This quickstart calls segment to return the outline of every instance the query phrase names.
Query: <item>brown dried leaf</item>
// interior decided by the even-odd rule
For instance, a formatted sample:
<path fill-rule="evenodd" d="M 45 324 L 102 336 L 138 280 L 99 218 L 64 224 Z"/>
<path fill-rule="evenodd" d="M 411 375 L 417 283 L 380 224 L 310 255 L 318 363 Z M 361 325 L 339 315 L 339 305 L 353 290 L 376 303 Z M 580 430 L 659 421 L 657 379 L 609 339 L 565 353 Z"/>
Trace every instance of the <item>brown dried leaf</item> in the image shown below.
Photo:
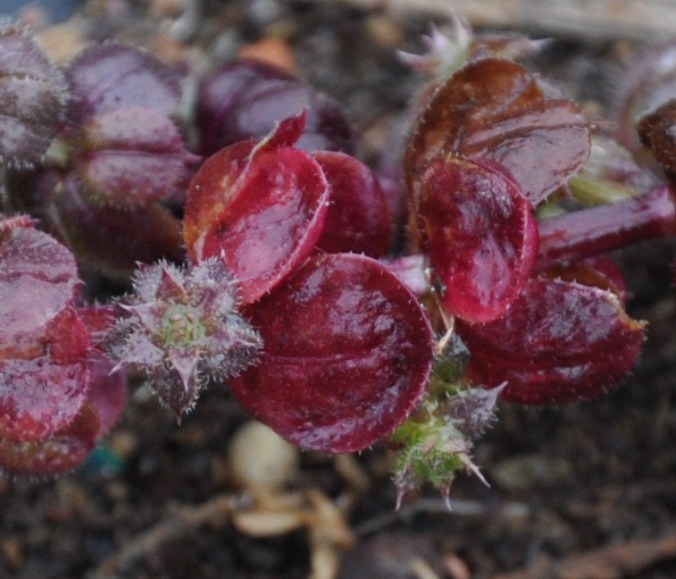
<path fill-rule="evenodd" d="M 487 58 L 470 63 L 453 75 L 437 89 L 419 118 L 407 148 L 405 163 L 406 175 L 410 190 L 416 197 L 417 183 L 430 161 L 441 153 L 452 154 L 463 157 L 492 159 L 507 169 L 521 186 L 529 200 L 534 204 L 540 202 L 579 169 L 589 155 L 590 141 L 588 124 L 573 103 L 563 100 L 547 100 L 534 78 L 520 65 L 504 59 Z"/>

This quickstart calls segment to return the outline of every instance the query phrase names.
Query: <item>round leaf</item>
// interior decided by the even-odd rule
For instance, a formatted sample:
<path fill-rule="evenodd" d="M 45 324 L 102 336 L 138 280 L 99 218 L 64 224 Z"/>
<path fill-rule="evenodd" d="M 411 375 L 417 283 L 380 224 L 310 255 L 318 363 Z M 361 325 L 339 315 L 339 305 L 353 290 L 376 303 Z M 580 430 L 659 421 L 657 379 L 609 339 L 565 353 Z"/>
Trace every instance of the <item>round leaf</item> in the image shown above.
<path fill-rule="evenodd" d="M 55 433 L 48 438 L 38 441 L 13 441 L 0 438 L 0 470 L 12 475 L 27 476 L 52 476 L 62 474 L 79 466 L 85 459 L 90 451 L 94 448 L 100 428 L 100 421 L 94 410 L 89 404 L 85 404 L 73 421 L 61 430 Z"/>
<path fill-rule="evenodd" d="M 430 369 L 433 355 L 433 342 L 430 326 L 416 298 L 397 278 L 378 262 L 370 258 L 353 254 L 324 254 L 313 257 L 282 286 L 254 307 L 252 323 L 260 332 L 264 343 L 264 351 L 258 364 L 230 382 L 233 394 L 251 414 L 291 442 L 301 447 L 334 453 L 356 451 L 369 446 L 388 434 L 408 416 L 423 391 Z"/>
<path fill-rule="evenodd" d="M 293 117 L 282 123 L 265 139 L 257 144 L 249 141 L 230 146 L 208 159 L 192 179 L 189 189 L 184 222 L 184 237 L 190 255 L 197 263 L 209 257 L 220 257 L 240 284 L 242 304 L 252 303 L 268 292 L 300 264 L 317 243 L 326 215 L 329 192 L 328 184 L 319 164 L 308 154 L 290 146 L 302 131 L 303 117 Z"/>
<path fill-rule="evenodd" d="M 136 48 L 113 43 L 90 46 L 74 60 L 67 73 L 72 93 L 73 109 L 72 113 L 76 118 L 84 120 L 92 116 L 122 107 L 135 106 L 154 110 L 158 114 L 171 115 L 175 113 L 181 97 L 179 78 L 175 71 L 152 56 Z"/>
<path fill-rule="evenodd" d="M 462 319 L 474 322 L 485 322 L 500 317 L 516 299 L 528 280 L 537 254 L 538 234 L 530 204 L 510 177 L 497 168 L 481 163 L 441 155 L 431 162 L 421 181 L 420 202 L 418 219 L 434 276 L 443 286 L 442 302 L 448 311 Z"/>
<path fill-rule="evenodd" d="M 74 311 L 67 308 L 57 315 L 42 332 L 23 338 L 20 347 L 15 348 L 14 355 L 0 358 L 0 438 L 24 442 L 38 441 L 46 438 L 69 424 L 79 412 L 87 394 L 90 373 L 87 355 L 90 346 L 89 333 Z"/>
<path fill-rule="evenodd" d="M 355 158 L 340 152 L 322 151 L 314 154 L 314 158 L 319 162 L 331 188 L 330 197 L 330 204 L 322 234 L 316 246 L 328 252 L 349 252 L 362 253 L 374 257 L 382 257 L 389 252 L 392 240 L 393 226 L 387 198 L 374 173 L 365 165 Z"/>
<path fill-rule="evenodd" d="M 30 38 L 22 34 L 18 27 L 0 25 L 0 102 L 2 102 L 2 113 L 0 117 L 0 161 L 7 161 L 10 165 L 25 166 L 38 162 L 47 150 L 57 131 L 64 109 L 67 87 L 62 74 Z"/>
<path fill-rule="evenodd" d="M 88 194 L 99 204 L 110 204 L 119 207 L 133 207 L 155 201 L 182 197 L 200 158 L 189 153 L 176 126 L 165 114 L 151 109 L 139 107 L 121 107 L 95 116 L 84 126 L 75 167 Z"/>
<path fill-rule="evenodd" d="M 20 335 L 31 334 L 45 327 L 55 316 L 71 303 L 80 281 L 77 275 L 77 265 L 72 254 L 52 237 L 31 227 L 16 227 L 0 236 L 0 329 L 0 359 L 4 358 L 2 353 L 14 348 Z"/>

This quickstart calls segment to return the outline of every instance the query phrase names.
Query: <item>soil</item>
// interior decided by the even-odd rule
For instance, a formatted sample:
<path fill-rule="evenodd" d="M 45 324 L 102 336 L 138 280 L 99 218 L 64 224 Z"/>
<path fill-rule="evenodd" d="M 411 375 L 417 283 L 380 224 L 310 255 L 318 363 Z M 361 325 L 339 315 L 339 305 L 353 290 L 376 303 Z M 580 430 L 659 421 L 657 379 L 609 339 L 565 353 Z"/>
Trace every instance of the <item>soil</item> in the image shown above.
<path fill-rule="evenodd" d="M 347 461 L 306 452 L 287 486 L 276 495 L 288 498 L 289 512 L 305 509 L 303 523 L 262 532 L 237 523 L 236 512 L 278 513 L 259 506 L 270 502 L 234 484 L 228 472 L 228 447 L 232 433 L 248 418 L 222 389 L 210 389 L 180 428 L 171 414 L 141 392 L 133 396 L 121 423 L 81 470 L 59 480 L 0 480 L 0 576 L 20 579 L 98 577 L 283 579 L 333 576 L 333 555 L 340 557 L 339 578 L 447 578 L 534 577 L 667 579 L 676 576 L 676 371 L 675 299 L 670 266 L 676 247 L 672 240 L 638 246 L 619 254 L 631 294 L 629 313 L 651 324 L 641 363 L 622 384 L 595 402 L 557 408 L 526 408 L 502 404 L 497 425 L 478 443 L 474 456 L 492 488 L 467 475 L 454 481 L 450 513 L 433 490 L 424 489 L 395 512 L 395 489 L 388 476 L 386 451 L 376 448 Z M 184 34 L 184 44 L 166 41 L 174 2 L 152 2 L 156 16 L 148 17 L 146 2 L 133 3 L 132 15 L 99 20 L 100 8 L 125 2 L 93 2 L 79 8 L 64 37 L 75 43 L 82 37 L 119 37 L 158 48 L 169 58 L 175 49 L 207 50 L 218 61 L 231 57 L 239 46 L 270 36 L 282 38 L 291 46 L 301 75 L 346 106 L 363 136 L 362 155 L 373 162 L 421 81 L 396 59 L 396 48 L 420 52 L 428 21 L 422 14 L 399 18 L 377 12 L 365 12 L 337 3 L 241 1 L 203 3 L 203 16 Z M 622 59 L 642 47 L 622 40 L 606 41 L 572 38 L 555 40 L 534 64 L 589 110 L 606 110 L 622 69 Z M 348 537 L 333 537 L 326 525 L 335 529 L 344 520 Z"/>

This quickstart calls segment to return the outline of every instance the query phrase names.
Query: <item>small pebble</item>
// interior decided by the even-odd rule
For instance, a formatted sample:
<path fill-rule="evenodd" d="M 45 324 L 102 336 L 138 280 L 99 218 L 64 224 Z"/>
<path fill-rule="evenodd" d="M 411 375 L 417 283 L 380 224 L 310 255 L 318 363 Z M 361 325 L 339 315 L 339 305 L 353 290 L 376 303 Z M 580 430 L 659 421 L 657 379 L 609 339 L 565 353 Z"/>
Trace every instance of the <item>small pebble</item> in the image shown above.
<path fill-rule="evenodd" d="M 298 469 L 299 455 L 298 449 L 288 443 L 267 427 L 257 422 L 249 422 L 242 426 L 233 436 L 229 452 L 230 465 L 233 478 L 240 485 L 245 488 L 264 488 L 271 490 L 282 488 L 294 477 Z"/>

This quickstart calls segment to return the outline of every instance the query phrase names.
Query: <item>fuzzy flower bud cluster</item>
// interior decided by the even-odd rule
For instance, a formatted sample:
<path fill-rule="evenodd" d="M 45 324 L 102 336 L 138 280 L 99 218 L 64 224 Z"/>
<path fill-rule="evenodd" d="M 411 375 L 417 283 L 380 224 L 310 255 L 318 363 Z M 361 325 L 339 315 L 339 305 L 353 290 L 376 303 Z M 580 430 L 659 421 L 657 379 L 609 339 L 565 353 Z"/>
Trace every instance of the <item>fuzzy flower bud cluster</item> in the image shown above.
<path fill-rule="evenodd" d="M 463 386 L 457 382 L 457 375 L 466 365 L 465 352 L 457 340 L 451 346 L 452 352 L 446 352 L 437 360 L 427 391 L 413 415 L 398 427 L 389 440 L 400 449 L 394 467 L 394 481 L 398 489 L 397 506 L 399 506 L 406 493 L 420 487 L 425 482 L 429 482 L 439 490 L 450 509 L 449 492 L 456 473 L 461 470 L 469 471 L 485 484 L 487 483 L 471 456 L 474 443 L 494 423 L 497 401 L 506 384 L 490 389 Z"/>
<path fill-rule="evenodd" d="M 118 321 L 109 341 L 109 352 L 118 362 L 118 367 L 140 370 L 161 401 L 173 410 L 179 418 L 193 407 L 201 391 L 209 380 L 218 380 L 237 375 L 257 360 L 262 343 L 258 333 L 238 314 L 236 284 L 219 259 L 211 258 L 194 267 L 182 268 L 164 262 L 142 267 L 133 280 L 133 292 L 118 304 L 127 314 Z"/>

